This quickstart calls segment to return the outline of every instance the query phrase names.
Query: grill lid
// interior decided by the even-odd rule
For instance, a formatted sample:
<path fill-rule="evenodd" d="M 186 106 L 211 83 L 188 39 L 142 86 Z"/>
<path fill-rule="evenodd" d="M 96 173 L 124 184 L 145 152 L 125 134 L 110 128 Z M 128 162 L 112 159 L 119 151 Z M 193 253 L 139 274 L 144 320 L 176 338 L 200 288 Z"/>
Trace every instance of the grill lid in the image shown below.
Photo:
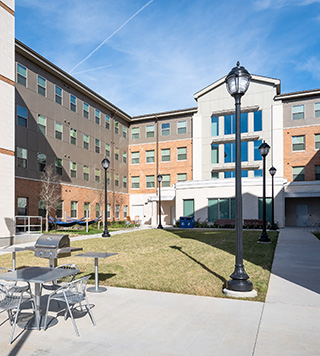
<path fill-rule="evenodd" d="M 35 244 L 35 248 L 42 249 L 56 249 L 61 248 L 70 247 L 70 242 L 69 235 L 44 234 L 43 233 L 37 240 Z"/>

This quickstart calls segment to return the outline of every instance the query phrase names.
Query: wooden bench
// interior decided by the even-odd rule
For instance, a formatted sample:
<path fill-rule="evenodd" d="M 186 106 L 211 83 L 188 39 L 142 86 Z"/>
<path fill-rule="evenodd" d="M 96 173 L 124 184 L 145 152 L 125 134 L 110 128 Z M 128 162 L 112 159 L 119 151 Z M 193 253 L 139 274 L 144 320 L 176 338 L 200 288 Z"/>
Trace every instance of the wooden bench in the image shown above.
<path fill-rule="evenodd" d="M 252 227 L 262 228 L 263 226 L 263 219 L 244 219 L 244 226 L 247 228 L 251 228 L 249 227 L 254 228 Z"/>
<path fill-rule="evenodd" d="M 215 222 L 216 225 L 218 225 L 218 227 L 235 227 L 235 219 L 216 219 Z"/>

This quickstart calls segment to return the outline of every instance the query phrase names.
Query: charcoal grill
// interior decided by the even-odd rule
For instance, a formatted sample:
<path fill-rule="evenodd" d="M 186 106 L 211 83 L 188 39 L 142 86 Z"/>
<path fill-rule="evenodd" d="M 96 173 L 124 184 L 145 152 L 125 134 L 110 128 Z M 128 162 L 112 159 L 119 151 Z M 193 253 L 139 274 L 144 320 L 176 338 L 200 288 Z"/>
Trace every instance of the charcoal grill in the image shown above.
<path fill-rule="evenodd" d="M 45 258 L 49 259 L 49 265 L 52 269 L 57 266 L 57 258 L 70 257 L 72 252 L 82 250 L 82 248 L 72 247 L 70 246 L 70 242 L 69 235 L 47 234 L 42 234 L 37 240 L 34 246 L 32 249 L 34 252 L 35 257 Z"/>

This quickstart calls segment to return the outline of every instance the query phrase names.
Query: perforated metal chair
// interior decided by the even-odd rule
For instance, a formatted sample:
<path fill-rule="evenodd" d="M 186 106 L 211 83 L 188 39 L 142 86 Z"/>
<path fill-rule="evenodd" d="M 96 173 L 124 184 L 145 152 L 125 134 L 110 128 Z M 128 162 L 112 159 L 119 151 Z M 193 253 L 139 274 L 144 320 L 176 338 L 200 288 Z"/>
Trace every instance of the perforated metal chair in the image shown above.
<path fill-rule="evenodd" d="M 47 321 L 50 304 L 53 299 L 59 302 L 66 302 L 65 314 L 64 315 L 66 321 L 68 314 L 70 314 L 76 335 L 80 336 L 79 332 L 74 319 L 72 311 L 78 303 L 82 310 L 82 302 L 84 302 L 88 313 L 94 326 L 96 325 L 90 306 L 88 299 L 86 295 L 86 287 L 88 280 L 91 276 L 86 276 L 79 279 L 73 281 L 64 285 L 49 295 L 47 305 L 45 318 L 44 325 L 44 331 L 47 327 Z"/>
<path fill-rule="evenodd" d="M 26 287 L 22 287 L 13 285 L 6 285 L 0 282 L 0 310 L 7 311 L 8 313 L 8 317 L 12 326 L 9 342 L 11 345 L 13 338 L 14 332 L 20 310 L 21 305 L 26 302 L 31 301 L 33 310 L 35 309 L 34 302 L 34 298 L 30 291 L 30 285 Z"/>
<path fill-rule="evenodd" d="M 73 272 L 68 276 L 63 278 L 62 280 L 54 281 L 50 284 L 44 284 L 42 287 L 47 290 L 51 290 L 51 291 L 59 289 L 63 284 L 68 283 L 74 280 L 76 276 L 80 271 L 79 267 L 77 265 L 73 264 L 63 264 L 65 265 L 60 265 L 54 268 L 59 269 L 67 269 Z"/>
<path fill-rule="evenodd" d="M 29 294 L 32 295 L 30 285 L 28 282 L 19 282 L 19 283 L 15 281 L 1 281 L 2 284 L 6 286 L 9 290 L 11 286 L 19 287 L 21 291 L 25 291 L 26 292 L 28 291 Z M 12 272 L 13 270 L 9 268 L 4 267 L 0 267 L 0 280 L 2 279 L 1 276 L 1 275 L 5 273 Z"/>

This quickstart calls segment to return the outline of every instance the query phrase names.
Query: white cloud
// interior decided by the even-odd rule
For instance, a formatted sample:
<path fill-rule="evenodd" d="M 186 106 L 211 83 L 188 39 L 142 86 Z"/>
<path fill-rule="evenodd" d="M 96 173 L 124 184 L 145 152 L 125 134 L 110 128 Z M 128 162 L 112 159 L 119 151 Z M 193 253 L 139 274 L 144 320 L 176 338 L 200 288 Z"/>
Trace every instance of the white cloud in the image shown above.
<path fill-rule="evenodd" d="M 255 8 L 260 11 L 262 10 L 271 9 L 278 9 L 287 6 L 305 6 L 310 5 L 316 3 L 320 3 L 320 0 L 255 0 L 254 3 Z"/>
<path fill-rule="evenodd" d="M 319 80 L 320 80 L 320 58 L 314 56 L 309 58 L 306 61 L 298 65 L 298 67 L 300 70 L 304 70 L 310 73 L 314 79 Z"/>

